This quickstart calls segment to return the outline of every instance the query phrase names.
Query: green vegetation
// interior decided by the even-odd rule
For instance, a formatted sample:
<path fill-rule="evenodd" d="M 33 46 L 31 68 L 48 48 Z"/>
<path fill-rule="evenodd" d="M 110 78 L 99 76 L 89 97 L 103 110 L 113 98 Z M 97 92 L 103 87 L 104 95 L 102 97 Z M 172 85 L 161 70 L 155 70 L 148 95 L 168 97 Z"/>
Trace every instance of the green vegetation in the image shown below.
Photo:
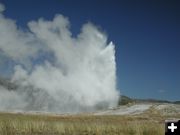
<path fill-rule="evenodd" d="M 122 95 L 119 100 L 119 104 L 118 102 L 119 105 L 125 105 L 130 104 L 136 101 L 134 101 L 134 100 L 126 96 Z"/>
<path fill-rule="evenodd" d="M 165 100 L 151 99 L 136 99 L 128 97 L 124 95 L 121 95 L 119 99 L 118 105 L 126 105 L 134 103 L 169 103 L 176 104 L 180 104 L 180 101 L 169 101 Z"/>

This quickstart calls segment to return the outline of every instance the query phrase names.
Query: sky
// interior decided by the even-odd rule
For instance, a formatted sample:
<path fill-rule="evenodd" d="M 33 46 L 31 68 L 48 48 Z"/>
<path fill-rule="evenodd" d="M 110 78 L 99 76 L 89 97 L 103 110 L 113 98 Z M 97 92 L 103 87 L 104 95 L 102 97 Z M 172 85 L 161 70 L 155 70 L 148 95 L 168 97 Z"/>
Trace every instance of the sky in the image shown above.
<path fill-rule="evenodd" d="M 27 29 L 27 21 L 36 20 L 41 17 L 47 19 L 53 19 L 56 14 L 61 14 L 67 17 L 71 23 L 71 31 L 75 37 L 80 31 L 81 26 L 85 23 L 91 22 L 97 26 L 108 35 L 108 41 L 112 41 L 115 45 L 116 56 L 117 80 L 117 88 L 120 90 L 121 94 L 134 98 L 151 98 L 167 100 L 180 100 L 180 25 L 180 2 L 177 0 L 153 0 L 149 1 L 133 0 L 101 0 L 97 1 L 93 0 L 82 1 L 78 0 L 74 1 L 66 0 L 18 0 L 14 1 L 10 0 L 0 0 L 0 3 L 4 4 L 6 8 L 4 15 L 15 20 L 18 26 L 23 29 Z M 8 69 L 13 62 L 7 61 L 0 65 L 0 74 L 5 75 L 10 74 Z"/>

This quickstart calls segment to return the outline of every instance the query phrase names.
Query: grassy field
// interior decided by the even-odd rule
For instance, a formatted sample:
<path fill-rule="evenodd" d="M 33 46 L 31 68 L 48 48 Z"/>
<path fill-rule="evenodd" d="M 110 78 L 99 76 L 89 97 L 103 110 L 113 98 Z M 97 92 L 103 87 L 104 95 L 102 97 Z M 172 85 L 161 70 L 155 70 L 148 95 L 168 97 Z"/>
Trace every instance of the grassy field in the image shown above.
<path fill-rule="evenodd" d="M 104 116 L 82 115 L 72 115 L 74 116 L 69 115 L 63 116 L 51 115 L 22 114 L 4 113 L 0 113 L 0 135 L 164 135 L 164 120 L 168 118 L 159 114 L 155 112 L 146 112 L 146 114 L 133 116 Z M 173 117 L 178 117 L 177 115 Z"/>

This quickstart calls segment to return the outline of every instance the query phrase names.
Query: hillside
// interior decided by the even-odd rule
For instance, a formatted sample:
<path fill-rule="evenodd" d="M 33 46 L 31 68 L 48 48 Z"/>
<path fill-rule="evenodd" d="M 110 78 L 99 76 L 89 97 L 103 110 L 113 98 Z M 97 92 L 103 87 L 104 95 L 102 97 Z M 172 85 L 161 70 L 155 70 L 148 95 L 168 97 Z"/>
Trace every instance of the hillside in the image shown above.
<path fill-rule="evenodd" d="M 152 99 L 143 99 L 131 98 L 127 96 L 123 95 L 122 94 L 119 101 L 119 105 L 125 105 L 133 103 L 169 103 L 176 104 L 180 104 L 180 101 L 170 101 L 166 100 Z"/>

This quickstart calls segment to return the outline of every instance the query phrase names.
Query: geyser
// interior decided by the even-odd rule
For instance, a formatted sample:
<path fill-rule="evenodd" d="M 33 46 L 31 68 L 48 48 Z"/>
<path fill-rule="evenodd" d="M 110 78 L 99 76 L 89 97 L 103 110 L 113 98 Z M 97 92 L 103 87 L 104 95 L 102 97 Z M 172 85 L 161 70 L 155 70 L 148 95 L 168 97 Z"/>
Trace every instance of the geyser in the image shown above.
<path fill-rule="evenodd" d="M 42 18 L 37 21 L 32 21 L 28 23 L 28 30 L 19 29 L 14 20 L 8 18 L 3 15 L 4 7 L 1 3 L 0 8 L 0 52 L 2 57 L 12 61 L 12 67 L 13 73 L 11 76 L 11 82 L 17 85 L 17 89 L 9 91 L 2 86 L 0 88 L 0 110 L 21 110 L 25 111 L 29 110 L 38 111 L 51 111 L 63 113 L 69 112 L 72 113 L 88 111 L 92 111 L 103 108 L 116 107 L 119 96 L 119 93 L 116 88 L 116 74 L 115 51 L 112 41 L 108 45 L 106 35 L 95 27 L 92 23 L 88 23 L 83 26 L 80 34 L 75 37 L 72 37 L 69 20 L 65 17 L 61 15 L 56 15 L 52 21 L 48 21 Z"/>

